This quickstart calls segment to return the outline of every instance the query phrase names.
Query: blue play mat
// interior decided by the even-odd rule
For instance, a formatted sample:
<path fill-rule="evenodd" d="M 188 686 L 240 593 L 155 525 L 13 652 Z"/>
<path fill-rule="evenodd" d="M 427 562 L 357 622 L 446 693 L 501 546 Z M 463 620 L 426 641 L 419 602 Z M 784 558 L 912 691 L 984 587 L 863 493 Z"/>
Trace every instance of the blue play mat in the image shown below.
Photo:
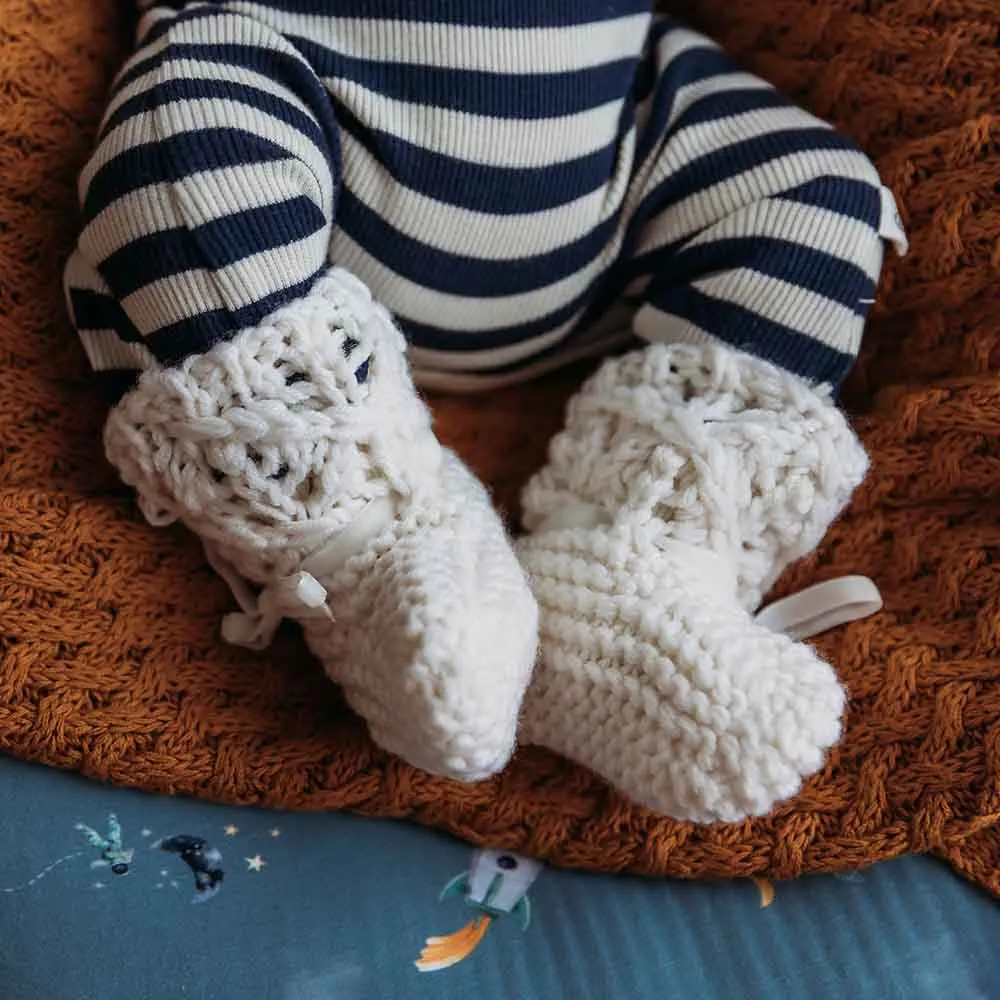
<path fill-rule="evenodd" d="M 474 851 L 461 843 L 409 825 L 337 815 L 282 814 L 155 797 L 94 784 L 81 778 L 0 757 L 0 1000 L 403 1000 L 438 997 L 503 1000 L 971 1000 L 1000 999 L 1000 907 L 935 861 L 911 857 L 845 877 L 813 877 L 793 883 L 684 883 L 547 870 L 515 855 Z"/>

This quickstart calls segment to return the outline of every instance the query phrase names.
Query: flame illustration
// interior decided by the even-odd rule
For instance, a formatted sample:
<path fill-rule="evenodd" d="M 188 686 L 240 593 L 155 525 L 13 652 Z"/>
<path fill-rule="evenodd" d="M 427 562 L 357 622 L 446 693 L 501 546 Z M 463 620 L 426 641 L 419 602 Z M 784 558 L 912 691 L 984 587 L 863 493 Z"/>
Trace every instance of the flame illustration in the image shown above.
<path fill-rule="evenodd" d="M 460 962 L 470 955 L 484 938 L 491 923 L 490 916 L 479 916 L 452 935 L 429 937 L 419 959 L 414 963 L 420 972 L 433 972 L 448 968 Z"/>
<path fill-rule="evenodd" d="M 775 891 L 772 881 L 763 878 L 755 877 L 752 880 L 755 884 L 760 894 L 760 909 L 766 908 L 774 902 L 775 895 Z"/>

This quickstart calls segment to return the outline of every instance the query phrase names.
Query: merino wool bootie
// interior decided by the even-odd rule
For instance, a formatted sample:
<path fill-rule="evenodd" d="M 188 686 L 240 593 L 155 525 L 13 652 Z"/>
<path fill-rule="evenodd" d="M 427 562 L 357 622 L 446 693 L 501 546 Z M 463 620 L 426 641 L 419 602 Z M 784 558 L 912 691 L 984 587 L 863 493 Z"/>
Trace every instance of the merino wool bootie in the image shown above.
<path fill-rule="evenodd" d="M 154 525 L 180 520 L 202 538 L 212 564 L 227 580 L 243 610 L 228 616 L 222 627 L 227 640 L 256 649 L 265 647 L 283 617 L 300 622 L 308 644 L 381 746 L 428 772 L 475 781 L 502 769 L 513 750 L 521 701 L 536 657 L 538 608 L 488 493 L 456 456 L 439 444 L 408 372 L 403 335 L 361 282 L 335 268 L 320 279 L 306 297 L 276 312 L 268 321 L 174 367 L 147 371 L 106 421 L 105 450 L 125 481 L 136 489 L 144 513 Z"/>
<path fill-rule="evenodd" d="M 524 493 L 526 536 L 518 549 L 541 609 L 541 659 L 525 700 L 521 741 L 544 745 L 592 769 L 637 802 L 673 817 L 697 822 L 734 821 L 769 811 L 823 765 L 825 751 L 839 739 L 845 695 L 832 668 L 808 646 L 755 622 L 754 611 L 783 568 L 815 548 L 866 473 L 867 456 L 830 393 L 753 356 L 719 345 L 658 344 L 607 362 L 570 403 L 566 427 L 552 442 L 549 464 L 532 479 Z"/>

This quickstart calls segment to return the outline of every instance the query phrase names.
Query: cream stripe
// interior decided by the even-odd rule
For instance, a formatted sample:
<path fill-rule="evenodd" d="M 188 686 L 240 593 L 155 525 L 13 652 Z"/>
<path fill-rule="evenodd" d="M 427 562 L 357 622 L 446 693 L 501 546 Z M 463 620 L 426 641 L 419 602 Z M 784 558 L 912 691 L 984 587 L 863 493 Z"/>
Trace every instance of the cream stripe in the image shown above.
<path fill-rule="evenodd" d="M 277 31 L 267 25 L 266 19 L 256 17 L 234 16 L 233 3 L 222 7 L 217 3 L 194 2 L 190 0 L 183 5 L 185 13 L 197 9 L 210 16 L 179 21 L 151 44 L 149 52 L 139 53 L 145 56 L 169 43 L 186 44 L 197 44 L 206 46 L 229 45 L 240 45 L 278 52 L 283 56 L 297 60 L 305 67 L 311 68 L 300 52 Z M 176 17 L 177 11 L 169 11 L 169 16 Z"/>
<path fill-rule="evenodd" d="M 430 348 L 414 346 L 409 349 L 413 364 L 440 371 L 463 372 L 508 366 L 527 360 L 557 344 L 571 332 L 582 314 L 582 309 L 572 317 L 552 330 L 530 339 L 499 347 L 488 347 L 478 350 L 446 351 Z"/>
<path fill-rule="evenodd" d="M 435 291 L 404 278 L 372 257 L 340 229 L 335 228 L 330 253 L 330 262 L 344 267 L 361 277 L 391 310 L 410 320 L 445 331 L 467 333 L 470 337 L 537 319 L 559 309 L 582 294 L 592 282 L 604 272 L 618 251 L 621 240 L 620 233 L 605 251 L 584 268 L 570 276 L 542 288 L 521 294 L 490 298 L 478 298 Z"/>
<path fill-rule="evenodd" d="M 815 127 L 832 132 L 832 126 L 812 118 L 797 108 L 782 107 L 771 109 L 757 109 L 691 125 L 674 132 L 668 132 L 661 159 L 661 168 L 666 172 L 673 172 L 704 155 L 725 149 L 738 142 L 779 134 L 804 127 Z"/>
<path fill-rule="evenodd" d="M 688 320 L 662 311 L 646 302 L 638 310 L 632 323 L 637 336 L 651 343 L 676 343 L 699 344 L 711 343 L 716 340 L 705 330 Z"/>
<path fill-rule="evenodd" d="M 672 132 L 678 119 L 700 101 L 708 97 L 726 93 L 742 91 L 773 91 L 773 87 L 765 81 L 744 72 L 734 72 L 712 77 L 681 87 L 675 93 L 667 129 L 668 136 Z"/>
<path fill-rule="evenodd" d="M 135 41 L 137 47 L 141 46 L 148 33 L 160 22 L 176 18 L 178 12 L 170 8 L 153 6 L 145 11 L 138 22 L 135 33 Z M 192 2 L 187 5 L 186 9 L 191 10 L 205 5 L 198 3 Z M 143 5 L 139 4 L 139 10 Z"/>
<path fill-rule="evenodd" d="M 452 374 L 467 374 L 482 372 L 485 378 L 490 376 L 484 369 L 497 368 L 530 361 L 531 357 L 554 346 L 570 332 L 578 316 L 555 330 L 522 343 L 496 348 L 455 352 L 414 346 L 410 348 L 410 355 L 415 369 Z M 594 352 L 595 346 L 602 348 L 623 343 L 631 337 L 630 322 L 634 309 L 620 301 L 601 320 L 574 336 L 571 344 L 558 352 L 561 358 L 569 355 L 586 356 Z"/>
<path fill-rule="evenodd" d="M 781 157 L 745 172 L 726 177 L 714 185 L 696 192 L 666 210 L 648 224 L 635 253 L 646 253 L 666 244 L 690 238 L 756 201 L 778 196 L 792 188 L 825 175 L 851 177 L 878 182 L 874 169 L 861 152 L 808 150 Z M 664 179 L 672 168 L 665 163 L 637 194 L 644 195 Z M 634 209 L 632 205 L 625 210 L 630 216 Z"/>
<path fill-rule="evenodd" d="M 687 28 L 677 28 L 666 33 L 660 40 L 656 47 L 655 60 L 658 79 L 658 83 L 647 98 L 636 107 L 635 119 L 640 135 L 644 132 L 657 95 L 661 87 L 665 72 L 669 69 L 670 65 L 687 52 L 698 50 L 713 52 L 719 51 L 719 46 L 710 39 Z M 669 134 L 670 126 L 680 112 L 676 103 L 678 96 L 703 85 L 703 81 L 679 88 L 672 96 L 671 116 L 666 133 Z M 710 79 L 724 79 L 728 74 Z M 757 78 L 749 77 L 752 81 Z"/>
<path fill-rule="evenodd" d="M 132 321 L 144 336 L 175 323 L 215 309 L 235 310 L 250 305 L 272 293 L 291 286 L 306 279 L 320 267 L 325 257 L 328 235 L 321 231 L 302 240 L 246 257 L 215 271 L 200 270 L 181 272 L 152 282 L 123 299 L 122 304 Z"/>
<path fill-rule="evenodd" d="M 692 239 L 685 247 L 709 245 L 721 239 L 765 237 L 783 239 L 807 249 L 816 250 L 849 264 L 857 265 L 872 281 L 877 281 L 881 271 L 883 253 L 880 238 L 873 227 L 861 221 L 820 207 L 782 200 L 780 198 L 756 202 L 729 216 Z"/>
<path fill-rule="evenodd" d="M 85 192 L 99 170 L 120 154 L 141 145 L 152 144 L 177 135 L 212 128 L 246 128 L 254 134 L 275 144 L 309 167 L 323 196 L 323 210 L 332 212 L 332 180 L 325 152 L 295 129 L 275 117 L 235 101 L 219 99 L 175 101 L 153 112 L 143 112 L 131 117 L 110 131 L 81 175 L 81 183 Z"/>
<path fill-rule="evenodd" d="M 171 59 L 167 65 L 158 66 L 130 82 L 113 96 L 102 118 L 102 128 L 123 103 L 169 80 L 185 79 L 223 81 L 254 88 L 281 99 L 311 119 L 316 120 L 309 108 L 288 88 L 257 72 L 223 62 L 186 59 Z"/>
<path fill-rule="evenodd" d="M 204 224 L 241 212 L 279 203 L 299 194 L 307 193 L 316 186 L 313 176 L 299 161 L 290 159 L 281 162 L 256 163 L 191 174 L 182 181 L 186 192 L 199 194 L 197 224 Z M 178 185 L 166 181 L 132 191 L 114 200 L 86 226 L 80 237 L 81 249 L 100 265 L 108 256 L 140 238 L 193 223 L 180 212 L 177 199 Z"/>
<path fill-rule="evenodd" d="M 766 135 L 777 135 L 806 124 L 833 130 L 828 124 L 817 121 L 799 109 L 791 107 L 750 112 L 691 125 L 677 132 L 667 130 L 636 172 L 632 187 L 633 201 L 641 200 L 646 193 L 665 179 L 705 154 L 725 149 L 741 139 L 760 138 Z M 729 183 L 729 177 L 723 183 Z"/>
<path fill-rule="evenodd" d="M 75 248 L 68 259 L 64 270 L 63 279 L 64 289 L 67 294 L 74 289 L 87 290 L 111 297 L 111 292 L 103 278 L 93 265 L 83 254 L 80 248 Z"/>
<path fill-rule="evenodd" d="M 471 371 L 448 371 L 414 367 L 414 380 L 418 387 L 426 391 L 459 394 L 469 394 L 496 390 L 539 378 L 575 363 L 593 357 L 604 356 L 627 345 L 635 339 L 626 327 L 599 340 L 571 343 L 539 360 L 500 374 L 478 373 Z"/>
<path fill-rule="evenodd" d="M 692 287 L 713 299 L 738 305 L 771 321 L 798 332 L 845 353 L 856 353 L 860 345 L 864 322 L 863 317 L 829 298 L 787 281 L 742 268 L 720 275 L 692 281 Z"/>
<path fill-rule="evenodd" d="M 307 38 L 331 49 L 372 62 L 389 62 L 521 75 L 570 72 L 640 55 L 651 19 L 646 13 L 578 25 L 550 28 L 506 28 L 381 19 L 375 17 L 355 18 L 289 13 L 269 5 L 238 1 L 227 4 L 228 11 L 246 14 L 282 33 Z"/>
<path fill-rule="evenodd" d="M 347 131 L 341 134 L 345 188 L 396 230 L 422 243 L 447 253 L 484 260 L 513 261 L 552 251 L 584 236 L 617 212 L 626 193 L 636 136 L 633 129 L 625 139 L 619 154 L 616 176 L 610 184 L 558 207 L 542 212 L 508 215 L 484 213 L 447 204 L 404 186 L 358 142 Z"/>
<path fill-rule="evenodd" d="M 113 330 L 92 330 L 80 329 L 78 333 L 92 368 L 96 371 L 131 369 L 145 370 L 156 367 L 158 364 L 153 354 L 144 344 L 122 341 Z"/>
<path fill-rule="evenodd" d="M 554 166 L 607 148 L 617 137 L 623 100 L 618 99 L 582 112 L 557 118 L 524 120 L 493 118 L 450 109 L 400 101 L 380 94 L 352 81 L 325 81 L 336 93 L 338 102 L 349 108 L 356 118 L 367 127 L 426 150 L 478 165 L 506 168 L 534 168 Z"/>
<path fill-rule="evenodd" d="M 136 65 L 143 62 L 162 52 L 166 45 L 166 40 L 161 36 L 154 41 L 136 49 L 121 66 L 112 78 L 110 89 L 112 93 L 118 88 L 119 81 Z"/>
<path fill-rule="evenodd" d="M 689 28 L 681 26 L 673 27 L 660 38 L 656 48 L 656 64 L 661 71 L 686 52 L 698 49 L 702 49 L 715 52 L 720 51 L 720 46 L 710 38 Z"/>

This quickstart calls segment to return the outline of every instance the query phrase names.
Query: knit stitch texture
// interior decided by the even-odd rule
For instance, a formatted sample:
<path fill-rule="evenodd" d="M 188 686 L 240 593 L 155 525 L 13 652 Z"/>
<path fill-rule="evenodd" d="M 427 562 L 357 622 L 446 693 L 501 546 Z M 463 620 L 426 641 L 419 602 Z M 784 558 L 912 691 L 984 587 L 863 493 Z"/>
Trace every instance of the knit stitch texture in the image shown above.
<path fill-rule="evenodd" d="M 271 651 L 259 656 L 225 646 L 217 623 L 232 601 L 186 530 L 149 528 L 101 454 L 102 403 L 61 305 L 61 270 L 76 232 L 74 180 L 88 154 L 108 82 L 128 41 L 113 0 L 9 0 L 0 37 L 0 445 L 0 750 L 126 785 L 228 801 L 412 818 L 474 841 L 530 852 L 559 865 L 690 877 L 768 875 L 852 869 L 911 850 L 943 855 L 964 875 L 1000 895 L 1000 530 L 995 503 L 1000 493 L 1000 253 L 1000 60 L 994 0 L 893 0 L 703 0 L 673 9 L 720 38 L 752 68 L 846 131 L 871 153 L 899 200 L 912 248 L 905 262 L 891 259 L 858 366 L 844 392 L 874 463 L 866 483 L 817 555 L 784 576 L 780 593 L 846 572 L 876 578 L 887 602 L 884 613 L 826 636 L 819 645 L 850 692 L 846 733 L 822 772 L 770 818 L 704 829 L 666 820 L 629 805 L 595 777 L 544 751 L 524 751 L 503 776 L 469 787 L 431 778 L 378 751 L 296 637 L 283 633 Z M 510 504 L 543 457 L 581 373 L 484 398 L 436 402 L 439 434 Z"/>
<path fill-rule="evenodd" d="M 604 776 L 633 800 L 666 815 L 705 823 L 767 814 L 822 765 L 824 751 L 839 739 L 844 696 L 833 670 L 809 648 L 752 620 L 762 596 L 794 560 L 813 550 L 865 474 L 868 458 L 827 388 L 815 389 L 795 375 L 722 345 L 657 344 L 605 362 L 568 405 L 567 426 L 552 442 L 549 462 L 529 483 L 523 495 L 525 536 L 518 550 L 540 607 L 541 651 L 523 711 L 522 740 L 548 747 Z"/>
<path fill-rule="evenodd" d="M 309 646 L 361 716 L 379 746 L 434 774 L 477 781 L 505 767 L 515 746 L 519 706 L 537 654 L 537 606 L 487 492 L 454 454 L 442 448 L 431 431 L 431 419 L 410 378 L 403 334 L 359 280 L 334 267 L 304 297 L 277 310 L 267 321 L 175 366 L 149 370 L 111 412 L 104 435 L 108 458 L 137 494 L 140 507 L 152 525 L 182 522 L 203 540 L 210 563 L 229 583 L 243 610 L 225 616 L 223 637 L 250 650 L 266 649 L 283 617 L 300 623 Z"/>

